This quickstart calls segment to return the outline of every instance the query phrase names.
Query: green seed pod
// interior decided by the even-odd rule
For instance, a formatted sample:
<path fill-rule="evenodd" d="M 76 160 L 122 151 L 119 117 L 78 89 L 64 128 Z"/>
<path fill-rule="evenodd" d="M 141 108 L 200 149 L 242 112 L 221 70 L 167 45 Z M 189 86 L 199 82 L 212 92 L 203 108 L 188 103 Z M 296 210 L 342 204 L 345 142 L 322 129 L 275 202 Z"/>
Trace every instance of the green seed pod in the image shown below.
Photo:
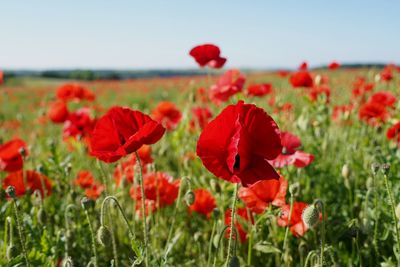
<path fill-rule="evenodd" d="M 38 222 L 42 225 L 46 224 L 47 218 L 47 214 L 43 207 L 40 207 L 37 213 L 37 218 Z"/>
<path fill-rule="evenodd" d="M 373 174 L 376 175 L 380 168 L 380 165 L 379 164 L 375 162 L 376 163 L 372 163 L 371 165 L 371 169 Z"/>
<path fill-rule="evenodd" d="M 390 170 L 390 164 L 384 163 L 386 164 L 382 164 L 381 168 L 382 166 L 382 171 L 384 175 L 388 175 L 388 174 Z"/>
<path fill-rule="evenodd" d="M 185 195 L 185 201 L 188 206 L 191 206 L 195 201 L 195 195 L 193 191 L 189 190 Z"/>
<path fill-rule="evenodd" d="M 97 234 L 97 239 L 98 243 L 102 245 L 104 247 L 110 247 L 111 245 L 112 238 L 111 233 L 107 227 L 106 226 L 102 226 L 98 229 Z"/>
<path fill-rule="evenodd" d="M 300 188 L 300 184 L 297 182 L 294 183 L 289 186 L 289 193 L 294 197 L 296 197 L 298 195 Z"/>
<path fill-rule="evenodd" d="M 346 179 L 348 179 L 351 173 L 351 170 L 347 164 L 344 164 L 341 171 L 342 176 Z"/>
<path fill-rule="evenodd" d="M 6 193 L 10 196 L 8 197 L 15 198 L 16 196 L 16 191 L 14 186 L 8 186 L 6 189 Z"/>
<path fill-rule="evenodd" d="M 227 266 L 232 267 L 240 267 L 240 262 L 237 256 L 236 255 L 232 256 L 229 260 L 229 265 Z"/>
<path fill-rule="evenodd" d="M 398 204 L 397 205 L 395 209 L 395 213 L 398 220 L 400 221 L 400 203 Z"/>
<path fill-rule="evenodd" d="M 19 255 L 18 251 L 16 247 L 17 246 L 15 246 L 11 244 L 11 245 L 7 247 L 6 254 L 7 260 L 9 261 Z"/>
<path fill-rule="evenodd" d="M 92 200 L 86 197 L 83 197 L 81 200 L 81 204 L 83 209 L 87 210 L 93 208 L 95 204 L 96 203 Z"/>
<path fill-rule="evenodd" d="M 316 226 L 318 224 L 319 220 L 319 210 L 314 206 L 316 205 L 310 205 L 304 209 L 302 215 L 302 219 L 304 223 L 308 228 L 312 228 Z"/>

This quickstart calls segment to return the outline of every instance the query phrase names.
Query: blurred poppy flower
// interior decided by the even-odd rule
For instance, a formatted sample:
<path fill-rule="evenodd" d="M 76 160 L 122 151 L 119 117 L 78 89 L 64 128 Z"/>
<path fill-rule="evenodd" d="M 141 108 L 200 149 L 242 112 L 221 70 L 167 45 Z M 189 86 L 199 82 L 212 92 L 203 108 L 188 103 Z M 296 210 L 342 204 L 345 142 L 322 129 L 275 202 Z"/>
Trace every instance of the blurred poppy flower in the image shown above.
<path fill-rule="evenodd" d="M 201 134 L 197 144 L 197 153 L 206 168 L 216 176 L 233 183 L 242 183 L 245 187 L 260 180 L 273 179 L 280 179 L 277 173 L 267 160 L 272 160 L 279 154 L 282 149 L 279 130 L 275 122 L 263 109 L 259 108 L 252 104 L 245 104 L 242 100 L 235 105 L 229 105 L 214 119 L 206 126 Z"/>
<path fill-rule="evenodd" d="M 204 44 L 195 47 L 191 49 L 189 53 L 201 67 L 203 67 L 207 66 L 211 68 L 222 68 L 226 61 L 226 58 L 220 57 L 220 50 L 218 46 L 211 44 Z"/>
<path fill-rule="evenodd" d="M 164 207 L 173 204 L 178 196 L 180 180 L 173 180 L 171 176 L 163 172 L 157 172 L 153 173 L 149 173 L 144 176 L 143 182 L 145 194 L 145 200 L 154 201 L 157 208 L 160 207 Z M 140 201 L 142 199 L 140 190 L 139 186 L 131 187 L 130 193 L 131 197 Z"/>
<path fill-rule="evenodd" d="M 247 91 L 247 95 L 252 96 L 256 96 L 260 97 L 271 93 L 272 91 L 272 84 L 266 83 L 262 84 L 256 84 L 248 86 Z"/>
<path fill-rule="evenodd" d="M 152 119 L 139 111 L 135 111 L 128 108 L 118 107 L 113 107 L 103 116 L 98 120 L 92 133 L 90 140 L 90 154 L 106 162 L 114 162 L 123 157 L 138 150 L 143 144 L 154 144 L 162 137 L 165 131 L 162 125 Z"/>
<path fill-rule="evenodd" d="M 218 103 L 227 101 L 230 97 L 242 91 L 245 81 L 245 77 L 240 71 L 236 69 L 232 69 L 225 72 L 219 79 L 216 84 L 210 87 L 210 98 L 213 102 Z"/>
<path fill-rule="evenodd" d="M 85 196 L 91 199 L 95 200 L 101 195 L 105 188 L 102 184 L 95 182 L 89 187 L 85 189 Z"/>
<path fill-rule="evenodd" d="M 161 101 L 157 106 L 152 112 L 152 118 L 162 124 L 167 130 L 171 130 L 176 128 L 177 125 L 180 121 L 182 117 L 181 113 L 174 103 L 167 101 Z"/>
<path fill-rule="evenodd" d="M 68 108 L 66 103 L 63 101 L 58 100 L 51 103 L 50 102 L 49 108 L 48 115 L 52 122 L 57 123 L 62 123 L 68 118 L 69 114 Z"/>
<path fill-rule="evenodd" d="M 386 135 L 387 139 L 391 140 L 394 139 L 395 139 L 398 144 L 400 144 L 400 122 L 398 122 L 395 124 L 387 130 Z"/>
<path fill-rule="evenodd" d="M 91 187 L 94 183 L 94 179 L 93 175 L 90 171 L 84 170 L 80 171 L 79 171 L 76 178 L 75 177 L 74 183 L 82 188 L 87 188 Z"/>
<path fill-rule="evenodd" d="M 205 189 L 195 189 L 193 191 L 195 195 L 195 199 L 194 203 L 190 206 L 189 207 L 189 212 L 196 212 L 204 215 L 208 218 L 210 218 L 210 216 L 214 208 L 216 208 L 216 203 L 215 199 L 209 191 Z"/>
<path fill-rule="evenodd" d="M 39 190 L 42 196 L 46 196 L 51 195 L 52 191 L 52 186 L 51 182 L 49 178 L 35 171 L 30 170 L 24 171 L 20 170 L 15 172 L 10 173 L 4 178 L 3 183 L 3 188 L 5 189 L 9 186 L 15 187 L 16 192 L 16 196 L 21 196 L 25 194 L 29 189 L 29 193 L 33 193 L 34 191 Z"/>
<path fill-rule="evenodd" d="M 303 62 L 299 65 L 298 70 L 303 71 L 307 71 L 308 69 L 308 62 L 305 61 Z"/>
<path fill-rule="evenodd" d="M 23 157 L 21 154 L 22 150 L 26 157 L 28 154 L 28 149 L 26 143 L 22 140 L 18 138 L 9 141 L 5 143 L 0 145 L 0 171 L 12 172 L 17 171 L 22 169 L 23 165 Z"/>
<path fill-rule="evenodd" d="M 370 97 L 368 100 L 368 102 L 374 102 L 382 105 L 388 107 L 394 107 L 395 104 L 397 100 L 395 96 L 390 92 L 386 91 L 379 91 L 370 96 Z"/>
<path fill-rule="evenodd" d="M 289 81 L 294 88 L 303 87 L 312 87 L 313 85 L 313 79 L 309 72 L 305 71 L 299 71 L 294 73 L 290 76 L 290 77 Z"/>
<path fill-rule="evenodd" d="M 349 105 L 342 105 L 334 106 L 333 109 L 332 114 L 332 118 L 334 121 L 338 121 L 341 117 L 345 116 L 348 117 L 350 113 L 351 113 L 353 109 L 353 105 L 351 104 L 347 104 Z"/>
<path fill-rule="evenodd" d="M 246 207 L 255 213 L 260 214 L 264 212 L 266 208 L 268 208 L 270 204 L 280 207 L 286 203 L 285 199 L 288 183 L 281 175 L 279 180 L 272 179 L 259 181 L 248 187 L 243 187 L 239 189 L 238 195 L 241 200 L 245 203 Z"/>
<path fill-rule="evenodd" d="M 381 80 L 387 82 L 391 81 L 393 78 L 393 72 L 391 67 L 389 66 L 390 67 L 386 67 L 381 71 L 379 75 L 380 79 Z"/>
<path fill-rule="evenodd" d="M 335 61 L 332 61 L 332 62 L 328 64 L 328 69 L 333 70 L 335 70 L 339 68 L 340 66 L 341 65 L 337 62 Z"/>
<path fill-rule="evenodd" d="M 4 75 L 3 71 L 0 70 L 0 85 L 4 83 Z"/>
<path fill-rule="evenodd" d="M 290 206 L 291 205 L 287 204 L 281 207 L 281 213 L 279 217 L 278 218 L 277 222 L 279 226 L 284 227 L 289 226 L 292 234 L 297 237 L 302 236 L 305 234 L 308 229 L 308 227 L 303 223 L 302 219 L 302 215 L 303 211 L 308 205 L 307 203 L 301 202 L 294 202 L 293 205 L 292 209 L 292 213 L 290 217 L 290 223 L 289 220 Z"/>
<path fill-rule="evenodd" d="M 357 98 L 359 97 L 364 98 L 365 94 L 368 92 L 372 91 L 374 87 L 374 83 L 367 83 L 365 78 L 361 77 L 358 77 L 353 84 L 352 96 L 353 98 Z"/>
<path fill-rule="evenodd" d="M 325 103 L 329 103 L 330 101 L 330 92 L 331 92 L 330 88 L 326 85 L 322 85 L 320 86 L 314 86 L 309 93 L 309 97 L 312 102 L 316 102 L 317 101 L 319 96 L 324 96 L 325 98 Z"/>
<path fill-rule="evenodd" d="M 275 168 L 281 168 L 288 165 L 293 165 L 299 168 L 305 167 L 312 163 L 314 159 L 314 156 L 297 149 L 301 146 L 300 138 L 295 135 L 288 132 L 282 132 L 281 135 L 282 149 L 281 154 L 274 159 L 269 161 Z"/>
<path fill-rule="evenodd" d="M 390 116 L 384 105 L 381 104 L 376 102 L 367 102 L 360 107 L 359 112 L 359 117 L 362 121 L 363 120 L 372 125 L 377 125 L 381 123 L 386 121 Z"/>
<path fill-rule="evenodd" d="M 238 221 L 243 220 L 253 224 L 254 222 L 253 218 L 251 215 L 249 216 L 250 211 L 246 208 L 236 208 L 236 213 L 234 225 L 239 235 L 239 239 L 242 243 L 246 241 L 247 239 L 247 231 L 244 229 L 247 228 Z M 231 213 L 232 210 L 230 208 L 226 210 L 225 215 L 225 225 L 229 226 L 230 225 L 232 220 Z M 229 238 L 230 232 L 231 229 L 228 227 L 225 233 L 226 238 Z M 235 235 L 236 231 L 235 230 L 233 237 L 235 239 Z"/>
<path fill-rule="evenodd" d="M 95 99 L 95 95 L 90 91 L 84 87 L 80 85 L 76 84 L 64 84 L 57 89 L 56 94 L 57 98 L 64 101 L 69 101 L 73 100 L 76 101 L 83 100 L 92 101 Z"/>
<path fill-rule="evenodd" d="M 96 121 L 90 117 L 90 110 L 87 108 L 82 108 L 70 114 L 66 120 L 65 120 L 63 128 L 63 138 L 66 139 L 72 137 L 78 139 L 90 136 L 90 135 L 94 128 Z"/>
<path fill-rule="evenodd" d="M 115 182 L 118 187 L 123 179 L 129 183 L 133 183 L 135 173 L 138 167 L 137 162 L 136 154 L 132 154 L 122 161 L 115 167 L 113 175 Z M 151 156 L 151 146 L 144 145 L 137 151 L 141 161 L 143 174 L 147 174 L 147 164 L 154 162 Z"/>
<path fill-rule="evenodd" d="M 197 124 L 200 129 L 204 129 L 207 124 L 212 117 L 212 114 L 209 108 L 205 107 L 196 107 L 192 109 L 192 116 L 193 116 L 189 124 L 191 129 L 195 129 L 195 128 Z"/>
<path fill-rule="evenodd" d="M 290 72 L 286 70 L 280 70 L 276 72 L 277 75 L 281 77 L 286 77 L 291 74 L 290 73 Z"/>

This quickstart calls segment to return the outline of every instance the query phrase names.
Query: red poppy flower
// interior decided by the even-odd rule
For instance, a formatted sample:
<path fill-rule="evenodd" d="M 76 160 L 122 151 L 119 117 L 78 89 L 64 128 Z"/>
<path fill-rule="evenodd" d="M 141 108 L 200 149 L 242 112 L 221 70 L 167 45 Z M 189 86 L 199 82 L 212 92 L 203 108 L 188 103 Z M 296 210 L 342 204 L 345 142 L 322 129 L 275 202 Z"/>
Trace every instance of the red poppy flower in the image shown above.
<path fill-rule="evenodd" d="M 195 126 L 198 125 L 200 129 L 204 129 L 207 124 L 212 117 L 212 114 L 209 108 L 205 107 L 197 107 L 192 109 L 193 118 L 191 119 L 190 124 L 191 129 L 195 129 Z"/>
<path fill-rule="evenodd" d="M 308 63 L 305 61 L 303 62 L 299 65 L 298 70 L 303 71 L 307 71 L 308 69 Z"/>
<path fill-rule="evenodd" d="M 308 227 L 303 223 L 302 219 L 302 215 L 303 211 L 308 205 L 307 203 L 301 202 L 294 202 L 293 205 L 292 209 L 292 213 L 290 217 L 290 223 L 289 220 L 290 206 L 291 205 L 287 204 L 281 207 L 281 213 L 279 217 L 278 218 L 277 222 L 279 226 L 284 227 L 289 226 L 292 234 L 297 237 L 302 236 L 305 234 L 308 229 Z"/>
<path fill-rule="evenodd" d="M 280 70 L 276 72 L 278 76 L 282 77 L 286 77 L 291 73 L 289 71 L 285 70 Z"/>
<path fill-rule="evenodd" d="M 92 101 L 95 99 L 95 95 L 90 91 L 84 87 L 80 85 L 76 84 L 64 84 L 57 89 L 56 94 L 57 98 L 64 101 L 69 101 L 73 100 L 76 101 L 83 100 Z"/>
<path fill-rule="evenodd" d="M 207 125 L 201 134 L 197 144 L 197 153 L 206 168 L 216 176 L 233 183 L 241 183 L 245 186 L 252 184 L 260 180 L 275 179 L 280 179 L 277 173 L 267 160 L 272 160 L 279 154 L 282 149 L 279 130 L 275 122 L 263 109 L 259 108 L 252 104 L 246 104 L 241 100 L 235 105 L 229 105 L 213 120 Z"/>
<path fill-rule="evenodd" d="M 205 189 L 195 189 L 193 191 L 195 195 L 195 199 L 194 203 L 190 206 L 189 207 L 189 211 L 192 212 L 196 212 L 204 215 L 208 218 L 210 218 L 210 216 L 214 208 L 216 208 L 216 203 L 215 199 L 209 191 Z"/>
<path fill-rule="evenodd" d="M 63 101 L 57 100 L 59 101 L 52 102 L 49 107 L 48 115 L 52 122 L 57 123 L 62 123 L 68 118 L 69 114 L 68 108 L 65 102 Z"/>
<path fill-rule="evenodd" d="M 374 87 L 374 83 L 367 83 L 365 79 L 366 78 L 360 77 L 359 76 L 353 84 L 353 88 L 352 93 L 353 98 L 363 97 L 364 99 L 364 95 L 368 92 L 372 91 Z"/>
<path fill-rule="evenodd" d="M 330 99 L 330 88 L 326 85 L 322 85 L 318 87 L 316 87 L 314 86 L 311 90 L 309 94 L 309 97 L 312 102 L 313 102 L 317 101 L 319 96 L 321 95 L 325 95 L 325 103 L 329 103 Z"/>
<path fill-rule="evenodd" d="M 247 89 L 247 95 L 260 97 L 271 93 L 272 91 L 272 84 L 266 83 L 262 84 L 260 84 L 250 85 Z"/>
<path fill-rule="evenodd" d="M 22 140 L 17 138 L 12 140 L 11 140 L 1 145 L 0 146 L 0 171 L 12 172 L 17 171 L 22 169 L 23 165 L 23 158 L 21 154 L 21 149 L 23 149 L 26 156 L 27 154 L 28 156 L 28 149 L 26 143 Z"/>
<path fill-rule="evenodd" d="M 333 61 L 328 65 L 328 69 L 333 70 L 335 70 L 339 68 L 340 66 L 341 65 L 337 62 L 335 61 Z"/>
<path fill-rule="evenodd" d="M 0 85 L 4 83 L 4 75 L 3 71 L 0 70 Z"/>
<path fill-rule="evenodd" d="M 95 200 L 101 195 L 105 188 L 104 185 L 103 185 L 99 183 L 93 183 L 90 187 L 85 189 L 85 196 L 91 199 Z"/>
<path fill-rule="evenodd" d="M 204 44 L 195 47 L 191 50 L 189 54 L 192 56 L 201 67 L 207 66 L 211 68 L 222 68 L 226 61 L 226 58 L 220 57 L 220 48 L 212 44 Z"/>
<path fill-rule="evenodd" d="M 181 113 L 174 103 L 166 101 L 161 101 L 157 106 L 152 112 L 152 118 L 162 124 L 167 130 L 171 130 L 176 128 L 177 125 L 180 121 L 182 117 Z"/>
<path fill-rule="evenodd" d="M 250 211 L 248 209 L 244 208 L 237 208 L 236 211 L 235 221 L 234 225 L 239 235 L 239 239 L 242 243 L 246 241 L 247 239 L 247 233 L 244 226 L 240 223 L 240 219 L 244 220 L 253 224 L 254 222 L 251 213 L 249 217 L 249 215 Z M 230 225 L 232 220 L 231 214 L 231 210 L 230 208 L 226 210 L 225 215 L 225 225 L 229 226 Z M 225 233 L 226 238 L 229 238 L 230 232 L 231 229 L 228 227 Z M 236 232 L 235 230 L 233 237 L 235 238 L 235 234 Z M 238 220 L 238 216 L 240 217 Z"/>
<path fill-rule="evenodd" d="M 313 85 L 313 79 L 309 72 L 305 71 L 300 71 L 296 72 L 291 75 L 289 80 L 291 84 L 294 88 L 303 87 L 312 87 Z"/>
<path fill-rule="evenodd" d="M 63 138 L 66 139 L 70 137 L 77 138 L 87 137 L 90 135 L 94 128 L 96 121 L 90 117 L 90 110 L 87 108 L 82 108 L 70 114 L 67 119 L 64 123 L 63 132 Z"/>
<path fill-rule="evenodd" d="M 252 185 L 248 187 L 243 187 L 239 189 L 238 195 L 240 199 L 244 202 L 247 208 L 256 213 L 259 214 L 263 213 L 270 204 L 280 207 L 286 203 L 285 199 L 288 183 L 281 175 L 279 180 L 272 179 L 259 181 Z"/>
<path fill-rule="evenodd" d="M 143 181 L 145 196 L 146 200 L 154 201 L 156 203 L 156 207 L 164 207 L 173 204 L 178 196 L 180 180 L 173 180 L 171 176 L 163 172 L 157 172 L 153 173 L 145 174 Z M 140 189 L 137 185 L 136 187 L 131 187 L 130 194 L 133 199 L 142 200 Z"/>
<path fill-rule="evenodd" d="M 397 100 L 395 96 L 390 92 L 386 91 L 379 91 L 381 92 L 377 92 L 370 96 L 368 102 L 374 102 L 382 105 L 388 107 L 394 107 L 395 104 Z"/>
<path fill-rule="evenodd" d="M 365 121 L 372 125 L 377 125 L 381 123 L 386 121 L 389 117 L 390 115 L 387 111 L 384 105 L 374 102 L 367 102 L 360 107 L 359 112 L 359 117 L 360 119 Z"/>
<path fill-rule="evenodd" d="M 129 183 L 133 183 L 134 179 L 134 176 L 137 169 L 138 168 L 137 161 L 135 154 L 131 154 L 126 160 L 124 160 L 121 162 L 115 167 L 113 176 L 116 184 L 117 186 L 118 187 L 123 179 Z M 137 151 L 139 155 L 141 161 L 143 174 L 147 174 L 147 164 L 152 162 L 152 160 L 151 156 L 144 154 L 143 149 L 145 147 L 150 147 L 146 145 L 144 145 Z M 147 150 L 147 148 L 144 149 Z"/>
<path fill-rule="evenodd" d="M 387 139 L 391 140 L 392 139 L 396 139 L 397 143 L 400 144 L 400 122 L 398 122 L 395 124 L 387 130 L 386 137 L 387 135 Z"/>
<path fill-rule="evenodd" d="M 288 132 L 282 132 L 281 135 L 282 149 L 281 154 L 274 159 L 269 162 L 276 168 L 281 168 L 288 165 L 293 165 L 299 168 L 305 167 L 312 163 L 314 159 L 314 155 L 306 153 L 297 149 L 301 146 L 301 142 L 299 138 L 295 135 Z"/>
<path fill-rule="evenodd" d="M 98 120 L 92 134 L 90 141 L 90 153 L 101 160 L 107 162 L 114 162 L 126 155 L 135 152 L 144 144 L 154 144 L 162 137 L 165 131 L 161 124 L 153 120 L 147 115 L 144 114 L 139 111 L 135 111 L 128 108 L 117 107 L 113 107 L 103 116 Z"/>
<path fill-rule="evenodd" d="M 335 106 L 333 107 L 332 118 L 334 121 L 338 121 L 341 117 L 342 115 L 347 116 L 351 113 L 353 109 L 353 105 L 351 104 L 347 104 L 349 105 L 341 105 Z"/>
<path fill-rule="evenodd" d="M 21 170 L 8 174 L 3 181 L 3 188 L 5 189 L 9 186 L 15 186 L 16 196 L 20 196 L 25 194 L 29 189 L 29 193 L 33 193 L 34 191 L 39 190 L 42 196 L 49 196 L 52 192 L 52 186 L 51 182 L 49 178 L 37 172 L 31 170 L 23 171 Z"/>
<path fill-rule="evenodd" d="M 228 100 L 232 96 L 242 91 L 245 81 L 245 77 L 240 71 L 236 69 L 232 69 L 225 72 L 219 79 L 216 84 L 210 87 L 210 99 L 216 103 L 224 102 Z"/>
<path fill-rule="evenodd" d="M 147 145 L 144 145 L 137 150 L 137 151 L 141 161 L 142 165 L 144 165 L 148 164 L 153 163 L 154 159 L 153 161 L 152 154 L 152 150 L 151 146 Z"/>
<path fill-rule="evenodd" d="M 393 74 L 392 69 L 389 65 L 389 67 L 385 67 L 380 73 L 380 79 L 383 81 L 389 82 L 390 81 L 393 79 Z"/>
<path fill-rule="evenodd" d="M 84 170 L 80 171 L 79 171 L 76 178 L 75 177 L 74 183 L 82 188 L 90 188 L 94 183 L 94 179 L 93 175 L 90 171 Z"/>

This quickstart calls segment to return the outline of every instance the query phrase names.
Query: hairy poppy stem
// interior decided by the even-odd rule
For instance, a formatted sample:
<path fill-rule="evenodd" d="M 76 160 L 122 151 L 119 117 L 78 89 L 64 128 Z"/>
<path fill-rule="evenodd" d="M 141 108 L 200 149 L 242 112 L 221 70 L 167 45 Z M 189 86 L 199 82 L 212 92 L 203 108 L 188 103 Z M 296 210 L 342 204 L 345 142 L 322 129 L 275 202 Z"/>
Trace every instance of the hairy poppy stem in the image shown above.
<path fill-rule="evenodd" d="M 69 254 L 69 246 L 71 230 L 70 227 L 70 219 L 68 218 L 69 216 L 69 211 L 77 207 L 73 204 L 70 204 L 66 207 L 64 216 L 65 222 L 65 226 L 66 230 L 65 237 L 65 257 L 68 258 Z"/>
<path fill-rule="evenodd" d="M 229 238 L 228 245 L 228 252 L 225 266 L 228 266 L 232 253 L 232 243 L 234 227 L 235 215 L 236 210 L 237 194 L 239 186 L 239 183 L 236 183 L 234 189 L 233 197 L 232 201 L 231 214 L 231 218 Z M 234 237 L 237 238 L 237 237 L 238 236 Z"/>
<path fill-rule="evenodd" d="M 325 238 L 325 222 L 324 213 L 325 211 L 323 202 L 321 200 L 317 200 L 314 205 L 318 207 L 320 209 L 322 216 L 321 231 L 321 235 L 320 260 L 320 266 L 322 267 L 324 263 L 324 256 Z"/>
<path fill-rule="evenodd" d="M 398 252 L 400 252 L 400 235 L 398 227 L 398 223 L 396 217 L 395 206 L 391 188 L 389 184 L 387 174 L 384 174 L 384 180 L 387 192 L 389 199 L 389 203 L 391 207 L 391 212 L 392 218 L 394 222 L 395 229 L 396 235 L 396 239 Z M 398 260 L 398 264 L 400 264 L 399 260 L 397 259 Z"/>
<path fill-rule="evenodd" d="M 143 171 L 140 158 L 138 153 L 139 152 L 135 151 L 136 160 L 139 167 L 139 184 L 141 192 L 141 211 L 143 223 L 144 244 L 145 262 L 145 266 L 147 267 L 149 266 L 148 249 L 148 245 L 149 235 L 146 220 L 145 199 L 146 199 L 144 190 L 143 177 Z"/>
<path fill-rule="evenodd" d="M 288 248 L 287 250 L 288 244 L 287 240 L 288 238 L 288 234 L 290 226 L 291 216 L 292 218 L 293 207 L 294 201 L 294 197 L 292 193 L 290 193 L 290 205 L 288 219 L 288 224 L 285 231 L 284 241 L 283 246 L 284 254 L 282 255 L 284 258 L 285 262 L 286 262 L 288 255 Z"/>
<path fill-rule="evenodd" d="M 91 221 L 89 215 L 88 211 L 85 208 L 85 212 L 86 218 L 88 222 L 90 232 L 91 236 L 92 250 L 94 258 L 94 266 L 97 267 L 98 265 L 98 259 L 96 245 L 95 239 L 95 235 Z"/>
<path fill-rule="evenodd" d="M 16 200 L 13 196 L 12 198 L 14 209 L 14 213 L 18 231 L 19 237 L 21 244 L 22 251 L 24 256 L 26 266 L 29 267 L 30 264 L 28 259 L 28 255 L 25 243 L 25 238 L 23 226 L 20 219 L 19 208 L 17 204 Z"/>
<path fill-rule="evenodd" d="M 217 220 L 214 220 L 211 234 L 209 244 L 208 250 L 208 254 L 207 267 L 209 267 L 210 263 L 211 263 L 212 249 L 213 241 L 216 228 L 217 222 Z"/>

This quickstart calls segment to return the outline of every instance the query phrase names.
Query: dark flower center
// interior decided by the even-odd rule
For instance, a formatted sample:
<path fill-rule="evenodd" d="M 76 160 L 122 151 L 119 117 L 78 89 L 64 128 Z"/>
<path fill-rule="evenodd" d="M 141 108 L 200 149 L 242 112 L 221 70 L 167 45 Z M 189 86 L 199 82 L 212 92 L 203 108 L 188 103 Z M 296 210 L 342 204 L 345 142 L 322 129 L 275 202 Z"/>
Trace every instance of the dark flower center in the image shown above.
<path fill-rule="evenodd" d="M 233 168 L 235 171 L 239 171 L 240 169 L 240 156 L 238 153 L 235 157 L 235 160 Z"/>
<path fill-rule="evenodd" d="M 287 148 L 285 147 L 283 147 L 282 150 L 282 154 L 284 155 L 288 154 Z"/>

